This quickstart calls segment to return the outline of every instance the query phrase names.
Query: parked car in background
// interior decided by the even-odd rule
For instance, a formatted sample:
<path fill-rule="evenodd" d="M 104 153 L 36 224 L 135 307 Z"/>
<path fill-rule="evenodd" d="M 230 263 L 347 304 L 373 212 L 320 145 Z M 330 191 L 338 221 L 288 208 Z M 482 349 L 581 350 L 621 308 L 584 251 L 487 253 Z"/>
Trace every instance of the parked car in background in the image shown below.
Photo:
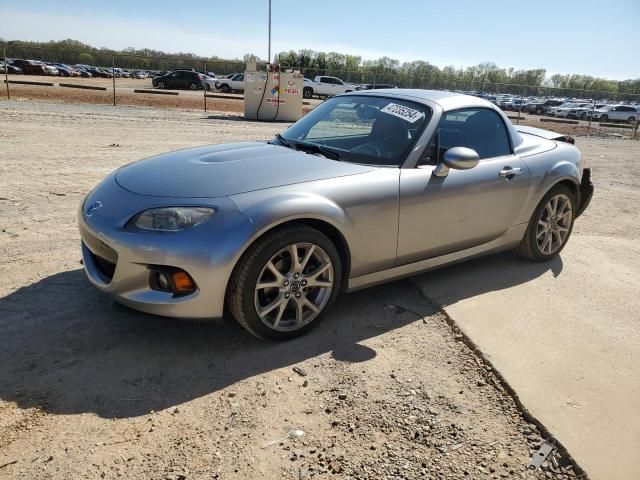
<path fill-rule="evenodd" d="M 230 93 L 234 91 L 243 92 L 244 90 L 244 73 L 237 73 L 235 74 L 231 74 L 226 77 L 221 79 L 217 79 L 214 83 L 214 87 L 224 93 Z"/>
<path fill-rule="evenodd" d="M 86 196 L 77 213 L 84 270 L 92 285 L 118 302 L 141 311 L 164 316 L 208 319 L 219 318 L 227 311 L 248 331 L 261 338 L 288 340 L 314 328 L 342 291 L 351 291 L 475 257 L 514 248 L 525 258 L 539 263 L 555 259 L 569 240 L 575 220 L 588 207 L 593 191 L 589 169 L 584 168 L 582 156 L 569 137 L 540 129 L 513 125 L 502 112 L 484 99 L 447 92 L 399 89 L 334 96 L 269 141 L 205 146 L 163 154 L 124 166 L 110 174 Z"/>
<path fill-rule="evenodd" d="M 344 82 L 344 81 L 336 77 L 324 76 L 316 76 L 311 84 L 305 83 L 303 87 L 303 98 L 311 98 L 315 95 L 321 97 L 329 97 L 334 95 L 356 91 L 356 86 L 352 84 Z"/>
<path fill-rule="evenodd" d="M 23 74 L 22 70 L 18 67 L 10 64 L 6 65 L 3 61 L 0 61 L 0 73 L 5 74 L 5 73 L 12 74 Z M 6 61 L 9 62 L 9 60 Z"/>
<path fill-rule="evenodd" d="M 208 91 L 215 89 L 215 84 L 216 86 L 217 79 L 208 75 L 203 75 L 205 83 L 206 89 Z"/>
<path fill-rule="evenodd" d="M 152 85 L 157 88 L 162 89 L 180 89 L 201 90 L 206 88 L 205 77 L 200 73 L 190 70 L 174 70 L 162 76 L 156 77 L 152 79 Z"/>
<path fill-rule="evenodd" d="M 58 69 L 59 75 L 59 76 L 66 77 L 76 77 L 80 76 L 80 71 L 77 69 L 68 65 L 60 63 L 56 63 L 52 65 L 54 66 Z"/>
<path fill-rule="evenodd" d="M 592 112 L 592 119 L 603 122 L 612 121 L 625 121 L 629 123 L 632 123 L 640 120 L 640 115 L 636 107 L 627 105 L 606 105 Z M 586 116 L 590 116 L 589 112 Z"/>
<path fill-rule="evenodd" d="M 398 88 L 396 85 L 380 83 L 375 83 L 377 84 L 361 84 L 356 87 L 356 90 L 360 91 L 361 90 L 385 89 L 394 89 Z"/>
<path fill-rule="evenodd" d="M 131 77 L 137 79 L 143 79 L 148 78 L 148 76 L 146 72 L 137 70 L 139 71 L 136 71 L 132 72 Z"/>
<path fill-rule="evenodd" d="M 44 69 L 45 75 L 52 76 L 59 76 L 59 71 L 57 67 L 56 66 L 39 61 L 33 61 L 36 63 L 42 65 Z"/>
<path fill-rule="evenodd" d="M 581 107 L 577 107 L 570 109 L 567 113 L 567 118 L 574 119 L 586 119 L 591 112 L 596 109 L 602 108 L 606 104 L 600 103 L 595 104 L 591 103 L 585 103 Z"/>
<path fill-rule="evenodd" d="M 559 118 L 568 118 L 568 115 L 571 110 L 584 107 L 590 104 L 586 102 L 580 103 L 571 102 L 567 102 L 555 107 L 549 108 L 549 115 Z"/>
<path fill-rule="evenodd" d="M 85 66 L 81 65 L 74 65 L 73 67 L 78 71 L 81 77 L 86 78 L 91 78 L 94 76 Z"/>
<path fill-rule="evenodd" d="M 20 68 L 25 75 L 46 75 L 46 70 L 43 64 L 41 63 L 30 60 L 15 59 L 10 63 L 14 66 Z"/>
<path fill-rule="evenodd" d="M 563 100 L 551 99 L 542 99 L 526 103 L 523 110 L 529 113 L 532 113 L 540 115 L 548 113 L 549 109 L 560 105 L 565 102 Z"/>
<path fill-rule="evenodd" d="M 92 77 L 105 78 L 112 78 L 113 76 L 111 72 L 101 68 L 85 65 L 78 65 L 74 66 L 84 71 L 90 73 Z"/>

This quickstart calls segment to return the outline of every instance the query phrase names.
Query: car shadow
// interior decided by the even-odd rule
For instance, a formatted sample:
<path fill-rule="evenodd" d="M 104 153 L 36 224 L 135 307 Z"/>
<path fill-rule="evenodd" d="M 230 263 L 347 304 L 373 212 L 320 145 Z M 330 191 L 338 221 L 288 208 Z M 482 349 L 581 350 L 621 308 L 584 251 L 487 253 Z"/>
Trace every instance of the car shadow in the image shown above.
<path fill-rule="evenodd" d="M 237 382 L 280 368 L 289 367 L 316 356 L 329 353 L 337 360 L 345 362 L 363 362 L 375 357 L 376 352 L 360 342 L 409 324 L 434 313 L 438 309 L 424 298 L 411 280 L 403 280 L 342 296 L 327 318 L 310 333 L 292 341 L 281 343 L 264 342 L 251 336 L 230 319 L 208 322 L 186 322 L 139 313 L 119 306 L 90 286 L 81 269 L 53 275 L 16 291 L 0 300 L 0 398 L 26 408 L 38 406 L 48 412 L 62 414 L 93 413 L 106 418 L 134 417 L 170 407 L 220 390 Z M 518 268 L 509 257 L 494 256 L 434 273 L 439 282 L 447 282 L 465 270 L 477 280 L 468 282 L 469 288 L 457 290 L 458 296 L 473 295 L 527 281 L 559 265 L 520 263 Z M 508 275 L 495 274 L 505 270 L 510 271 Z M 398 305 L 401 309 L 390 308 L 389 304 Z"/>
<path fill-rule="evenodd" d="M 419 288 L 425 296 L 440 307 L 445 307 L 456 303 L 461 300 L 472 298 L 482 294 L 505 289 L 528 282 L 548 272 L 557 277 L 561 274 L 563 267 L 562 256 L 557 256 L 550 261 L 538 263 L 525 260 L 521 258 L 513 251 L 510 251 L 475 259 L 413 277 L 411 281 Z"/>

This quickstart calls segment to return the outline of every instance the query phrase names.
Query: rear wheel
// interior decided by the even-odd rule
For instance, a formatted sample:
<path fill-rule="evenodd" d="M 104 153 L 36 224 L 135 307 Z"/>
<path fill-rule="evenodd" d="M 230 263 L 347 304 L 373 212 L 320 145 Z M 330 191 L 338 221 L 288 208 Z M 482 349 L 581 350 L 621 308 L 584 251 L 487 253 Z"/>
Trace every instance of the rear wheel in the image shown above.
<path fill-rule="evenodd" d="M 157 83 L 157 88 L 160 89 L 164 89 L 165 87 L 165 86 L 164 82 L 161 81 Z"/>
<path fill-rule="evenodd" d="M 539 115 L 541 115 L 543 113 L 543 109 L 539 107 L 538 106 L 535 110 L 535 113 Z"/>
<path fill-rule="evenodd" d="M 606 114 L 602 114 L 604 115 L 601 115 L 599 120 L 603 122 L 607 122 L 609 119 L 608 115 Z"/>
<path fill-rule="evenodd" d="M 190 90 L 195 91 L 200 89 L 200 86 L 196 83 L 191 83 L 189 86 Z"/>
<path fill-rule="evenodd" d="M 627 119 L 627 121 L 629 124 L 633 124 L 636 120 L 635 117 L 631 116 Z"/>
<path fill-rule="evenodd" d="M 310 87 L 304 87 L 303 90 L 303 97 L 306 99 L 308 99 L 312 98 L 313 94 L 313 89 Z"/>
<path fill-rule="evenodd" d="M 342 269 L 340 257 L 334 244 L 318 230 L 302 225 L 295 225 L 271 232 L 262 238 L 246 252 L 234 270 L 227 295 L 227 303 L 235 319 L 246 329 L 257 337 L 276 340 L 286 340 L 303 334 L 318 323 L 327 309 L 334 303 L 339 292 Z"/>
<path fill-rule="evenodd" d="M 558 255 L 566 244 L 572 231 L 576 211 L 575 198 L 570 189 L 563 185 L 556 185 L 542 199 L 531 218 L 523 239 L 517 248 L 517 252 L 523 257 L 533 261 L 547 261 Z"/>

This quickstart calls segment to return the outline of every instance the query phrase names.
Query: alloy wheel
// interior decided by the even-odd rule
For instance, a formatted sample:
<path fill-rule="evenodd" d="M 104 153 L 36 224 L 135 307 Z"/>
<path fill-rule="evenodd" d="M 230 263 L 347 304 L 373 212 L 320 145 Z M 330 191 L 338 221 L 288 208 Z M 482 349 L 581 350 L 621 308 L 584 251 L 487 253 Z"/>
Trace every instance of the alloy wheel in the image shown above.
<path fill-rule="evenodd" d="M 564 194 L 558 194 L 551 198 L 542 211 L 537 223 L 536 234 L 536 241 L 539 251 L 543 254 L 550 255 L 560 250 L 568 237 L 572 222 L 573 217 L 573 213 L 570 199 Z"/>
<path fill-rule="evenodd" d="M 301 328 L 313 321 L 323 310 L 330 298 L 334 283 L 334 267 L 328 254 L 320 247 L 311 243 L 295 243 L 281 249 L 270 259 L 262 269 L 255 286 L 254 297 L 255 308 L 259 318 L 268 328 L 279 331 L 293 331 Z"/>

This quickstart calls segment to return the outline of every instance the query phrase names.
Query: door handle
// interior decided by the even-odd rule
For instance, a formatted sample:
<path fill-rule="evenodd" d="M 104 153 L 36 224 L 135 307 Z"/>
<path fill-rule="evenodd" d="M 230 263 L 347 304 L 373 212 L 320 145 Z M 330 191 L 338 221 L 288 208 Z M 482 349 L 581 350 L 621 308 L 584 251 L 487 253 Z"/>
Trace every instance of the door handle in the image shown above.
<path fill-rule="evenodd" d="M 499 176 L 505 178 L 520 175 L 523 173 L 521 168 L 517 167 L 513 168 L 509 167 L 505 167 L 499 172 Z"/>

